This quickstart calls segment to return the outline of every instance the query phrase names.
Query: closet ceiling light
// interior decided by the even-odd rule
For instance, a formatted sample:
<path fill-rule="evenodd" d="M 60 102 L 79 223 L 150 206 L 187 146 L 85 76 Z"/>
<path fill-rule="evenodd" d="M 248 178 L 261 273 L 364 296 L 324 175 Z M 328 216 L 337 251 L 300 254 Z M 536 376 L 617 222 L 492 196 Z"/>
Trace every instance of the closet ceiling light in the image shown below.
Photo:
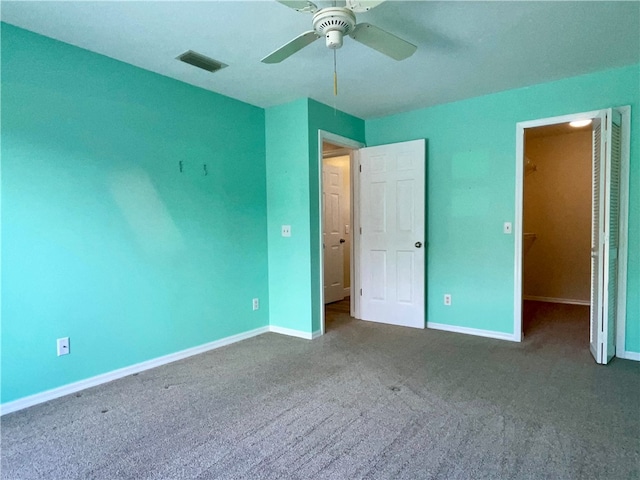
<path fill-rule="evenodd" d="M 568 124 L 572 127 L 578 128 L 586 126 L 592 123 L 592 120 L 590 119 L 585 119 L 587 120 L 583 120 L 573 121 Z"/>

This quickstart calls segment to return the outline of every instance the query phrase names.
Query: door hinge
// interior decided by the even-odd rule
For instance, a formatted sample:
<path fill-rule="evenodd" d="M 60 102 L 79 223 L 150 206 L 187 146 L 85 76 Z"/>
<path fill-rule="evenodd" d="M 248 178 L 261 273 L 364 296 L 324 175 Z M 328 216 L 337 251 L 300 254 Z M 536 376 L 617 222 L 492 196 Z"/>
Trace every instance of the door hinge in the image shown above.
<path fill-rule="evenodd" d="M 362 289 L 360 289 L 360 296 L 362 296 Z"/>
<path fill-rule="evenodd" d="M 360 227 L 359 230 L 360 236 L 362 233 L 362 227 Z"/>
<path fill-rule="evenodd" d="M 361 174 L 362 170 L 362 165 L 359 165 L 359 171 Z"/>

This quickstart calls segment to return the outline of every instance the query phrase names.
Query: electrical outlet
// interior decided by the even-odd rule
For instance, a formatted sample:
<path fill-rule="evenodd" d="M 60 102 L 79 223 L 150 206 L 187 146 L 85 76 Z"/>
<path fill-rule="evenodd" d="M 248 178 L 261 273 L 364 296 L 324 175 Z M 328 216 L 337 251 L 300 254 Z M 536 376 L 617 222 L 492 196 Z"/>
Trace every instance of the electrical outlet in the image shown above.
<path fill-rule="evenodd" d="M 451 294 L 444 294 L 444 305 L 447 306 L 451 306 L 452 299 Z"/>
<path fill-rule="evenodd" d="M 281 230 L 282 237 L 291 237 L 291 226 L 289 225 L 282 225 Z"/>
<path fill-rule="evenodd" d="M 70 353 L 69 338 L 70 337 L 63 337 L 65 338 L 61 338 L 57 339 L 57 354 L 58 356 L 65 355 Z"/>
<path fill-rule="evenodd" d="M 252 306 L 253 304 L 253 309 L 254 311 L 259 309 L 259 300 L 258 298 L 254 298 L 253 301 Z"/>

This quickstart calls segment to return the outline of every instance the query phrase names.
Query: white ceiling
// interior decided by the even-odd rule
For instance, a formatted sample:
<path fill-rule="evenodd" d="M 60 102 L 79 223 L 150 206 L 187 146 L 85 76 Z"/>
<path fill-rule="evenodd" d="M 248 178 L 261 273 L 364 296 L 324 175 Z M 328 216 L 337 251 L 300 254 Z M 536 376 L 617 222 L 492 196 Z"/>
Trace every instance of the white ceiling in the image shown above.
<path fill-rule="evenodd" d="M 309 97 L 359 117 L 366 119 L 591 72 L 640 62 L 640 2 L 585 1 L 577 2 L 536 2 L 520 1 L 476 2 L 400 1 L 390 0 L 367 13 L 357 14 L 358 21 L 372 23 L 417 45 L 418 51 L 407 60 L 398 62 L 347 38 L 342 49 L 337 51 L 339 96 L 333 97 L 333 56 L 321 39 L 279 64 L 267 65 L 260 62 L 261 58 L 304 31 L 311 29 L 311 15 L 299 13 L 273 0 L 247 1 L 112 1 L 98 2 L 76 1 L 23 1 L 2 1 L 0 18 L 6 22 L 216 92 L 262 107 L 277 105 L 303 97 Z M 191 49 L 227 64 L 227 68 L 212 74 L 175 60 L 175 56 Z M 333 2 L 317 1 L 318 6 L 329 6 Z"/>

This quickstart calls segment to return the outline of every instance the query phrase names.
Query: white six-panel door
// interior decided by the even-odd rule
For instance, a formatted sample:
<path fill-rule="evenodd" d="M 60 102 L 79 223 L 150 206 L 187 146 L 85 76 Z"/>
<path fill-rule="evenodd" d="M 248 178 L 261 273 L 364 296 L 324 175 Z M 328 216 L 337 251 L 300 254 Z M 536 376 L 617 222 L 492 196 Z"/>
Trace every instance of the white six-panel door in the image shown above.
<path fill-rule="evenodd" d="M 342 199 L 343 177 L 341 168 L 334 165 L 324 164 L 322 172 L 323 176 L 323 190 L 322 194 L 323 202 L 323 247 L 324 269 L 324 303 L 336 302 L 344 298 L 343 264 L 344 258 L 342 235 L 344 226 L 342 220 Z"/>
<path fill-rule="evenodd" d="M 360 319 L 418 328 L 425 328 L 424 290 L 425 286 L 425 256 L 426 242 L 424 237 L 425 201 L 425 140 L 418 140 L 402 143 L 359 149 L 360 179 L 360 278 L 361 284 Z"/>

